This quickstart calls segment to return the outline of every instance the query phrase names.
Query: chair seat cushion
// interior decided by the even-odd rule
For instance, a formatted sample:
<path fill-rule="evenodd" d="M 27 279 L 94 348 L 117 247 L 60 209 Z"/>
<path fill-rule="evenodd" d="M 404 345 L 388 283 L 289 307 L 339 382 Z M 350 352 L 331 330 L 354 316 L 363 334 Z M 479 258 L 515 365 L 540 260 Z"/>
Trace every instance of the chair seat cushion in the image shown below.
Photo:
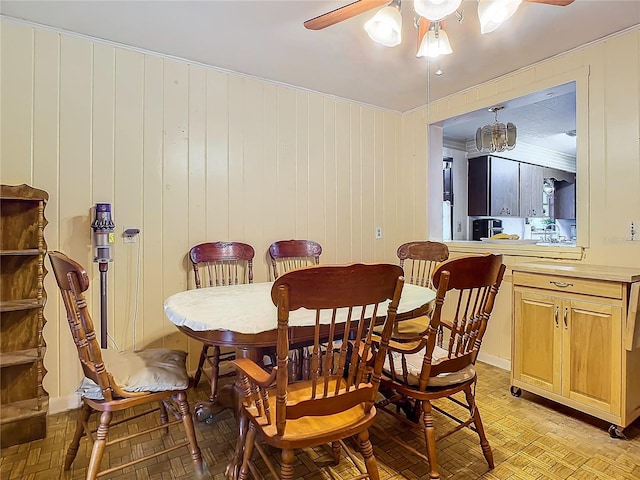
<path fill-rule="evenodd" d="M 458 371 L 442 373 L 436 376 L 429 378 L 428 387 L 444 387 L 463 383 L 474 378 L 476 374 L 472 364 Z M 424 356 L 424 350 L 411 354 L 405 355 L 408 375 L 407 384 L 417 386 L 419 383 L 419 379 L 423 364 Z M 394 369 L 397 379 L 403 380 L 402 369 L 402 355 L 397 352 L 392 352 Z M 432 364 L 434 365 L 446 360 L 448 353 L 446 349 L 436 346 L 432 358 Z M 383 368 L 385 374 L 392 377 L 389 358 L 387 355 Z"/>
<path fill-rule="evenodd" d="M 392 335 L 392 339 L 405 340 L 411 340 L 422 336 L 428 328 L 430 320 L 430 317 L 426 316 L 422 316 L 413 318 L 396 322 Z M 381 336 L 384 325 L 378 325 L 374 327 L 374 332 Z"/>
<path fill-rule="evenodd" d="M 189 377 L 186 370 L 186 361 L 187 353 L 179 350 L 161 349 L 151 349 L 134 352 L 123 352 L 107 349 L 101 349 L 102 356 L 107 372 L 111 373 L 119 387 L 128 392 L 154 392 L 172 390 L 183 390 L 189 387 Z M 104 399 L 100 387 L 90 379 L 85 378 L 77 391 L 82 397 L 97 400 Z"/>

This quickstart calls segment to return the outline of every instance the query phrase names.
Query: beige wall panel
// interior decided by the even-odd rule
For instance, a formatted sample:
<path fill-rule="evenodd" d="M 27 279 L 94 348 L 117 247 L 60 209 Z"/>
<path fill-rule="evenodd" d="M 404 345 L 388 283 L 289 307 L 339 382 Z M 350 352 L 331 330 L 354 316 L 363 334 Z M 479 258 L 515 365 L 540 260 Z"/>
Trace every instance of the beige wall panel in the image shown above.
<path fill-rule="evenodd" d="M 529 68 L 516 72 L 513 76 L 512 83 L 513 85 L 522 87 L 534 83 L 536 80 L 536 72 L 534 68 Z"/>
<path fill-rule="evenodd" d="M 309 224 L 311 220 L 309 216 L 309 145 L 309 100 L 310 94 L 306 92 L 296 91 L 296 147 L 295 151 L 296 171 L 296 198 L 295 211 L 296 229 L 294 238 L 303 239 L 309 239 Z"/>
<path fill-rule="evenodd" d="M 59 156 L 60 160 L 59 177 L 59 246 L 61 250 L 84 266 L 91 280 L 90 289 L 86 294 L 88 298 L 93 298 L 93 289 L 99 288 L 99 275 L 92 261 L 91 233 L 90 226 L 90 211 L 93 201 L 91 189 L 91 135 L 92 45 L 88 40 L 62 36 L 60 46 L 60 73 Z M 60 375 L 61 392 L 74 391 L 81 377 L 77 354 L 70 335 L 68 331 L 61 331 L 60 344 Z M 99 305 L 90 305 L 91 314 L 99 324 Z M 64 314 L 60 318 L 67 318 Z"/>
<path fill-rule="evenodd" d="M 357 198 L 354 194 L 354 200 L 361 210 L 361 220 L 360 229 L 357 233 L 361 236 L 361 244 L 359 260 L 365 262 L 372 262 L 376 260 L 375 251 L 375 218 L 376 196 L 375 183 L 377 163 L 375 153 L 376 142 L 375 119 L 375 110 L 366 106 L 361 108 L 361 122 L 360 126 L 361 132 L 360 152 L 361 158 L 360 172 L 361 182 L 361 197 Z"/>
<path fill-rule="evenodd" d="M 0 32 L 1 45 L 0 50 L 0 87 L 2 94 L 0 121 L 0 146 L 3 160 L 0 164 L 0 182 L 4 184 L 33 184 L 32 145 L 31 139 L 32 131 L 34 60 L 34 30 L 24 25 L 3 22 Z"/>
<path fill-rule="evenodd" d="M 349 257 L 345 259 L 345 262 L 354 261 L 362 261 L 362 244 L 365 233 L 362 228 L 363 214 L 363 205 L 362 178 L 363 160 L 361 152 L 362 143 L 366 141 L 361 126 L 361 113 L 366 107 L 352 104 L 350 107 L 350 116 L 349 135 L 351 139 L 350 152 L 350 173 L 351 177 L 350 181 L 351 189 L 350 195 L 351 215 L 349 232 L 351 237 Z"/>
<path fill-rule="evenodd" d="M 353 253 L 351 247 L 353 241 L 351 227 L 353 219 L 352 213 L 351 194 L 352 182 L 350 150 L 352 139 L 350 129 L 350 104 L 339 99 L 336 103 L 335 131 L 336 135 L 336 209 L 335 213 L 336 219 L 336 226 L 335 261 L 342 264 L 350 261 Z"/>
<path fill-rule="evenodd" d="M 163 228 L 162 236 L 163 246 L 163 298 L 187 288 L 187 284 L 185 272 L 187 268 L 186 255 L 189 248 L 188 234 L 188 127 L 189 67 L 186 63 L 164 59 L 164 109 L 163 113 L 164 135 L 163 180 L 165 188 L 162 202 L 163 216 L 162 222 Z M 170 324 L 163 322 L 163 343 L 165 347 L 187 349 L 187 339 Z"/>
<path fill-rule="evenodd" d="M 206 189 L 207 193 L 206 216 L 206 241 L 220 241 L 229 239 L 228 226 L 228 152 L 229 104 L 228 89 L 229 75 L 225 73 L 209 70 L 207 76 L 206 159 Z"/>
<path fill-rule="evenodd" d="M 49 222 L 44 232 L 48 250 L 58 249 L 58 212 L 57 208 L 58 198 L 58 132 L 57 128 L 59 97 L 59 34 L 49 31 L 36 29 L 34 42 L 33 141 L 33 184 L 49 193 L 49 201 L 45 211 L 45 216 Z M 49 272 L 45 277 L 44 287 L 47 294 L 45 313 L 46 322 L 43 331 L 44 338 L 59 339 L 61 335 L 69 336 L 65 318 L 59 315 L 61 304 L 57 285 L 48 260 L 45 260 L 45 266 Z M 47 372 L 43 382 L 45 390 L 53 397 L 60 396 L 59 382 L 60 378 L 59 351 L 59 341 L 52 341 L 47 344 L 44 361 Z"/>
<path fill-rule="evenodd" d="M 508 77 L 502 79 L 497 82 L 497 89 L 499 93 L 511 91 L 513 88 L 513 79 L 512 77 Z"/>
<path fill-rule="evenodd" d="M 325 239 L 323 246 L 323 251 L 324 263 L 337 263 L 337 240 L 339 233 L 337 230 L 336 218 L 337 204 L 337 183 L 336 160 L 336 100 L 329 97 L 324 97 L 324 144 L 325 166 L 325 226 L 326 230 Z"/>
<path fill-rule="evenodd" d="M 277 124 L 278 86 L 268 83 L 263 84 L 263 102 L 255 107 L 262 109 L 263 115 L 263 159 L 262 172 L 263 176 L 260 202 L 265 213 L 262 225 L 263 237 L 265 241 L 265 250 L 272 242 L 282 239 L 276 219 L 281 210 L 276 193 L 278 182 L 278 160 L 277 155 L 278 147 Z M 272 273 L 269 273 L 268 278 L 272 280 Z"/>
<path fill-rule="evenodd" d="M 141 238 L 135 237 L 136 243 L 124 244 L 122 233 L 125 228 L 141 228 L 143 216 L 143 204 L 142 181 L 143 177 L 144 89 L 144 55 L 124 49 L 117 49 L 115 53 L 116 64 L 114 82 L 115 90 L 114 103 L 115 113 L 113 151 L 114 151 L 113 172 L 114 179 L 113 212 L 116 223 L 115 234 L 114 262 L 112 266 L 114 273 L 113 298 L 119 299 L 111 310 L 109 331 L 121 349 L 139 348 L 143 343 L 144 324 L 139 319 L 145 315 L 140 303 L 140 291 L 137 287 L 139 242 Z"/>
<path fill-rule="evenodd" d="M 144 333 L 143 346 L 162 347 L 162 331 L 172 332 L 175 328 L 165 317 L 162 305 L 165 297 L 163 290 L 164 252 L 163 231 L 163 197 L 165 191 L 163 181 L 163 124 L 164 100 L 163 59 L 146 54 L 144 61 L 143 147 L 143 173 L 142 184 L 143 218 L 139 240 L 142 250 L 141 303 L 144 314 L 140 318 L 141 328 Z"/>
<path fill-rule="evenodd" d="M 326 158 L 324 154 L 324 105 L 323 96 L 316 94 L 309 94 L 308 111 L 309 120 L 308 125 L 308 174 L 309 178 L 308 187 L 308 238 L 318 242 L 323 246 L 323 253 L 320 259 L 320 263 L 328 263 L 326 248 L 326 230 L 325 225 L 327 221 L 325 205 L 325 168 Z"/>
<path fill-rule="evenodd" d="M 496 80 L 493 80 L 479 86 L 478 89 L 478 99 L 482 99 L 492 97 L 499 94 L 498 83 Z"/>
<path fill-rule="evenodd" d="M 188 240 L 189 247 L 207 241 L 206 224 L 206 137 L 207 97 L 207 69 L 199 66 L 190 65 L 189 70 L 189 111 L 188 164 L 189 196 L 188 215 L 189 219 Z"/>
<path fill-rule="evenodd" d="M 277 118 L 277 189 L 275 193 L 278 200 L 278 209 L 280 213 L 275 219 L 281 238 L 296 238 L 296 203 L 297 199 L 296 174 L 296 94 L 294 90 L 288 87 L 278 86 Z"/>
<path fill-rule="evenodd" d="M 265 162 L 263 147 L 264 141 L 264 111 L 262 107 L 264 98 L 264 82 L 246 78 L 244 84 L 244 90 L 242 106 L 244 123 L 243 129 L 244 159 L 245 168 L 242 189 L 244 196 L 243 201 L 244 209 L 239 220 L 243 223 L 245 235 L 239 239 L 250 244 L 255 248 L 254 271 L 254 281 L 267 281 L 269 269 L 266 258 L 266 250 L 270 242 L 264 235 L 262 225 L 274 220 L 274 211 L 269 211 L 263 202 L 265 195 L 265 187 L 263 173 Z"/>
<path fill-rule="evenodd" d="M 239 241 L 247 241 L 244 229 L 243 215 L 244 211 L 244 201 L 243 182 L 245 166 L 244 161 L 244 142 L 243 129 L 244 121 L 243 98 L 245 77 L 229 76 L 229 128 L 228 132 L 229 138 L 228 163 L 228 216 L 229 226 L 228 237 L 220 240 Z"/>
<path fill-rule="evenodd" d="M 417 125 L 420 121 L 421 117 L 418 111 L 414 111 L 407 115 L 403 122 L 402 129 L 402 136 L 406 145 L 406 149 L 403 153 L 403 157 L 398 171 L 400 192 L 399 192 L 400 198 L 398 202 L 398 214 L 401 243 L 415 239 L 414 233 L 416 221 L 426 222 L 426 218 L 422 219 L 416 219 L 412 211 L 416 207 L 413 202 L 415 184 L 413 180 L 415 177 L 415 171 L 417 164 L 420 160 L 417 157 L 417 151 L 420 143 L 425 142 L 427 138 L 419 138 L 416 136 L 418 132 Z"/>
<path fill-rule="evenodd" d="M 385 221 L 385 198 L 390 190 L 394 190 L 394 185 L 391 185 L 386 175 L 388 170 L 392 170 L 390 166 L 384 162 L 385 142 L 385 113 L 377 109 L 374 113 L 374 137 L 373 146 L 374 176 L 373 180 L 374 198 L 372 203 L 373 207 L 373 215 L 372 219 L 374 228 L 380 226 L 384 226 L 382 239 L 375 239 L 373 246 L 373 257 L 378 261 L 385 257 L 385 240 L 387 237 L 392 238 L 397 235 L 395 224 L 392 226 L 390 220 Z"/>
<path fill-rule="evenodd" d="M 402 208 L 400 198 L 403 192 L 403 185 L 401 181 L 400 173 L 404 167 L 399 145 L 402 140 L 402 128 L 401 117 L 391 112 L 383 112 L 383 147 L 382 154 L 384 159 L 383 178 L 384 206 L 382 214 L 383 237 L 382 242 L 383 247 L 382 252 L 377 252 L 377 260 L 383 261 L 385 260 L 394 263 L 397 259 L 395 253 L 401 237 L 408 226 L 402 220 L 400 213 Z M 392 233 L 384 235 L 384 231 Z"/>

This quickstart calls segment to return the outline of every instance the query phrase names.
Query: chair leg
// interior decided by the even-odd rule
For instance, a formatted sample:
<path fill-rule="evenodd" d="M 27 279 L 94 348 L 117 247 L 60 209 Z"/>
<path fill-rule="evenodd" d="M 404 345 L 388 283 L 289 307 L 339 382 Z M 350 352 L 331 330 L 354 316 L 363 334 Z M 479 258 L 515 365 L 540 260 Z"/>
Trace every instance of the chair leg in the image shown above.
<path fill-rule="evenodd" d="M 209 345 L 204 344 L 202 348 L 200 357 L 197 369 L 194 376 L 194 387 L 198 386 L 202 373 L 203 369 L 208 353 Z"/>
<path fill-rule="evenodd" d="M 203 468 L 201 452 L 196 439 L 195 430 L 191 413 L 185 392 L 179 392 L 175 397 L 178 404 L 186 434 L 188 439 L 190 452 L 197 474 L 201 475 L 203 472 Z"/>
<path fill-rule="evenodd" d="M 336 466 L 340 463 L 341 451 L 341 447 L 340 443 L 336 441 L 337 442 L 332 442 L 332 451 L 334 462 Z"/>
<path fill-rule="evenodd" d="M 105 411 L 101 413 L 99 426 L 96 433 L 96 440 L 94 443 L 87 471 L 87 480 L 95 480 L 97 476 L 106 444 L 106 439 L 109 429 L 109 425 L 112 419 L 112 412 L 108 411 Z"/>
<path fill-rule="evenodd" d="M 161 424 L 165 425 L 166 424 L 167 424 L 169 420 L 168 416 L 167 409 L 163 401 L 163 400 L 158 401 L 158 402 L 160 410 L 160 414 Z M 166 427 L 162 430 L 166 436 L 169 432 L 169 429 L 170 428 Z"/>
<path fill-rule="evenodd" d="M 429 401 L 423 401 L 422 403 L 424 430 L 425 439 L 427 451 L 427 456 L 429 460 L 429 465 L 430 469 L 429 478 L 434 479 L 440 478 L 437 462 L 436 439 L 435 431 L 431 405 Z"/>
<path fill-rule="evenodd" d="M 288 449 L 283 449 L 281 455 L 282 459 L 281 466 L 281 480 L 294 480 L 294 470 L 293 465 L 295 457 L 294 450 Z"/>
<path fill-rule="evenodd" d="M 211 388 L 210 401 L 214 401 L 217 395 L 219 370 L 220 346 L 213 346 L 213 353 L 211 358 L 212 364 L 211 384 Z"/>
<path fill-rule="evenodd" d="M 81 410 L 78 417 L 78 421 L 72 442 L 68 448 L 65 458 L 64 466 L 64 470 L 67 471 L 71 468 L 72 463 L 77 455 L 81 438 L 85 435 L 84 425 L 87 423 L 92 412 L 92 409 L 87 404 L 83 402 Z"/>
<path fill-rule="evenodd" d="M 254 424 L 250 423 L 244 447 L 243 459 L 241 469 L 240 468 L 239 480 L 247 480 L 249 477 L 249 465 L 253 452 L 256 435 L 257 432 Z"/>
<path fill-rule="evenodd" d="M 474 423 L 480 440 L 480 444 L 485 458 L 490 469 L 494 469 L 494 461 L 491 448 L 485 433 L 481 418 L 471 387 L 467 387 L 464 391 L 469 408 L 474 420 Z"/>
<path fill-rule="evenodd" d="M 360 446 L 360 451 L 364 458 L 366 469 L 369 476 L 370 480 L 379 480 L 379 474 L 377 464 L 375 457 L 373 453 L 373 449 L 371 443 L 369 439 L 369 433 L 366 429 L 359 433 L 358 438 Z"/>

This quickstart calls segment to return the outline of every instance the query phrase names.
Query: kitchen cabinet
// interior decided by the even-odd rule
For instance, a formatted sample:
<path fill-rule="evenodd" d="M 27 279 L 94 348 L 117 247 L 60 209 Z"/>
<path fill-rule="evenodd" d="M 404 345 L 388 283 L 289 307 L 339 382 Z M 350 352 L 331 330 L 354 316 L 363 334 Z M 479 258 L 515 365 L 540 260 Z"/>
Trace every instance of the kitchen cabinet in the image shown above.
<path fill-rule="evenodd" d="M 45 321 L 43 313 L 46 296 L 44 285 L 46 245 L 43 234 L 46 223 L 44 212 L 48 196 L 46 192 L 25 185 L 15 186 L 0 185 L 0 192 L 0 294 L 0 436 L 2 448 L 43 438 L 46 434 L 46 420 L 48 397 L 42 386 L 44 374 L 43 358 L 45 347 L 42 332 Z"/>
<path fill-rule="evenodd" d="M 520 200 L 519 207 L 519 215 L 522 217 L 543 217 L 543 194 L 542 189 L 544 178 L 544 170 L 542 166 L 525 163 L 520 163 L 519 168 L 519 196 Z"/>
<path fill-rule="evenodd" d="M 513 300 L 514 322 L 512 334 L 512 352 L 511 375 L 512 393 L 517 396 L 523 389 L 612 423 L 609 432 L 612 436 L 620 436 L 624 428 L 640 416 L 640 387 L 634 377 L 640 368 L 640 349 L 627 340 L 640 320 L 629 304 L 630 292 L 640 286 L 640 269 L 574 264 L 540 263 L 517 264 L 513 268 Z"/>
<path fill-rule="evenodd" d="M 473 216 L 519 216 L 519 167 L 518 162 L 493 156 L 483 156 L 468 160 L 468 215 Z"/>
<path fill-rule="evenodd" d="M 550 201 L 550 216 L 555 219 L 576 219 L 576 184 L 563 181 L 557 181 L 554 186 L 555 188 L 554 192 Z"/>

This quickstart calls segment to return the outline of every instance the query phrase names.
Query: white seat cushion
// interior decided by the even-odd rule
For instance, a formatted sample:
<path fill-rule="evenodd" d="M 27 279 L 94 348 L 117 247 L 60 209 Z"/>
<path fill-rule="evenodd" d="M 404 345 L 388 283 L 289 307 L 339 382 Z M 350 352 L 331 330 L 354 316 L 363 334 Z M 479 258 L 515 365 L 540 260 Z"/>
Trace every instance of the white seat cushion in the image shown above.
<path fill-rule="evenodd" d="M 102 349 L 102 357 L 107 371 L 113 375 L 115 381 L 119 387 L 128 392 L 137 392 L 144 391 L 153 392 L 171 390 L 185 390 L 189 384 L 189 379 L 186 369 L 186 361 L 187 353 L 183 351 L 164 349 L 151 349 L 134 352 L 119 352 L 115 350 Z M 104 399 L 99 386 L 86 377 L 77 391 L 83 397 L 98 400 Z"/>
<path fill-rule="evenodd" d="M 428 387 L 441 387 L 454 385 L 465 382 L 471 379 L 475 376 L 475 371 L 472 364 L 458 371 L 449 373 L 443 373 L 429 379 Z M 422 368 L 424 357 L 424 349 L 419 352 L 404 356 L 407 364 L 408 377 L 407 384 L 417 386 L 419 383 L 419 379 Z M 397 352 L 392 352 L 394 368 L 397 379 L 403 379 L 402 360 L 402 355 Z M 447 358 L 448 352 L 443 348 L 436 346 L 432 358 L 432 364 L 436 364 L 441 361 Z M 386 356 L 383 370 L 387 375 L 391 376 L 391 369 L 388 356 Z"/>

